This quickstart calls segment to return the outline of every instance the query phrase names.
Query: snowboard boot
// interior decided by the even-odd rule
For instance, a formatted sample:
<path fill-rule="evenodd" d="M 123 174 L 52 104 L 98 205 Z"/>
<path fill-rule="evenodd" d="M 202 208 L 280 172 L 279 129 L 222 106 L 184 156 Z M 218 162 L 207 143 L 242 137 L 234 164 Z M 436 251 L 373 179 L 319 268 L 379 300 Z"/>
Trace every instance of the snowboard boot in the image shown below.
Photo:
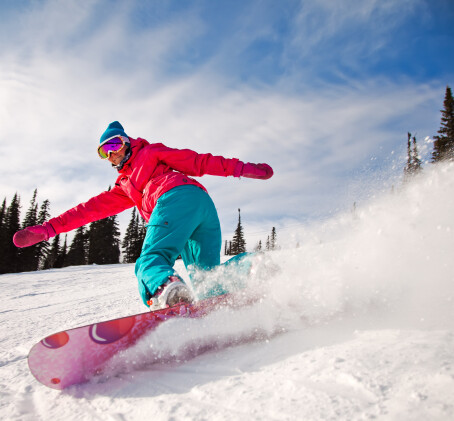
<path fill-rule="evenodd" d="M 174 306 L 177 304 L 183 302 L 190 303 L 194 300 L 189 289 L 178 276 L 170 276 L 165 284 L 161 285 L 147 303 L 149 305 L 150 311 L 154 311 Z"/>

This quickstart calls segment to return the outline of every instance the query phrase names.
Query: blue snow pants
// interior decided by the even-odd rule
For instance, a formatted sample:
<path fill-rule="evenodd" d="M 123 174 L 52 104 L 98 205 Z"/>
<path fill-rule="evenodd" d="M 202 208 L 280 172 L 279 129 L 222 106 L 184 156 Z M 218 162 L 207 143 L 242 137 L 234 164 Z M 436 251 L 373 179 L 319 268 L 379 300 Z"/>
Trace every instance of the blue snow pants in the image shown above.
<path fill-rule="evenodd" d="M 162 195 L 158 200 L 147 226 L 147 231 L 140 256 L 135 265 L 135 273 L 137 277 L 140 295 L 145 304 L 156 291 L 158 287 L 166 282 L 169 276 L 177 275 L 173 268 L 175 262 L 180 253 L 190 276 L 198 270 L 209 270 L 220 264 L 220 254 L 222 243 L 221 230 L 217 211 L 211 198 L 205 191 L 195 185 L 186 185 L 176 187 Z M 196 280 L 191 277 L 191 281 L 195 284 Z"/>

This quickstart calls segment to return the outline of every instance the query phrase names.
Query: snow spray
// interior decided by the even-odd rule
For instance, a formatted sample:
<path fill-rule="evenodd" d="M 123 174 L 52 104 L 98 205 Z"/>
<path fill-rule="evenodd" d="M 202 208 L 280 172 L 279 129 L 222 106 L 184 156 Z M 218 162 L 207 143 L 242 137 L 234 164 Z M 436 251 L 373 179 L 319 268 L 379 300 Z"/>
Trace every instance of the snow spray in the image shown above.
<path fill-rule="evenodd" d="M 180 361 L 205 351 L 253 340 L 265 341 L 272 336 L 286 331 L 311 329 L 348 320 L 349 328 L 446 329 L 454 326 L 453 290 L 454 258 L 453 226 L 454 204 L 454 163 L 430 166 L 410 182 L 374 195 L 351 212 L 338 215 L 327 221 L 313 223 L 294 231 L 294 239 L 300 246 L 264 253 L 256 257 L 245 294 L 260 294 L 262 298 L 252 305 L 237 309 L 224 308 L 199 320 L 176 319 L 164 324 L 133 347 L 112 360 L 110 374 L 130 370 L 132 365 L 138 368 L 163 360 Z"/>

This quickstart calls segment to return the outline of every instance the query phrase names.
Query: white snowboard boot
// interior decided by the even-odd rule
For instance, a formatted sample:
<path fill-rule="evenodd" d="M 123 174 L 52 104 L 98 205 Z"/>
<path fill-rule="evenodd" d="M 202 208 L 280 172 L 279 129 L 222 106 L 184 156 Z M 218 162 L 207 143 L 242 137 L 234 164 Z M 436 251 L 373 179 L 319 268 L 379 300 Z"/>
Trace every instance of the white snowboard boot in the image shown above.
<path fill-rule="evenodd" d="M 190 303 L 194 300 L 189 289 L 181 279 L 177 276 L 170 276 L 168 281 L 165 284 L 161 285 L 147 303 L 148 303 L 151 312 L 153 311 L 170 307 L 182 302 Z"/>

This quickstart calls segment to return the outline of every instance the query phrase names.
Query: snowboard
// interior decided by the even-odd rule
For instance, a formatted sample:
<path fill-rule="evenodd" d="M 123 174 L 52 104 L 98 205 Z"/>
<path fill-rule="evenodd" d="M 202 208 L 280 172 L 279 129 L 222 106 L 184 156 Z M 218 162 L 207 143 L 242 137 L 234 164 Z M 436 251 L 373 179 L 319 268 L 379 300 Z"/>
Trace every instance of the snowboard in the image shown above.
<path fill-rule="evenodd" d="M 116 353 L 133 345 L 141 336 L 155 328 L 167 320 L 177 317 L 199 318 L 220 307 L 232 305 L 232 294 L 223 294 L 192 303 L 180 303 L 172 307 L 151 312 L 150 311 L 138 314 L 92 324 L 63 331 L 48 336 L 37 343 L 31 349 L 28 356 L 29 368 L 34 377 L 42 384 L 53 389 L 62 390 L 70 386 L 84 383 L 97 374 L 101 373 L 106 362 Z"/>

